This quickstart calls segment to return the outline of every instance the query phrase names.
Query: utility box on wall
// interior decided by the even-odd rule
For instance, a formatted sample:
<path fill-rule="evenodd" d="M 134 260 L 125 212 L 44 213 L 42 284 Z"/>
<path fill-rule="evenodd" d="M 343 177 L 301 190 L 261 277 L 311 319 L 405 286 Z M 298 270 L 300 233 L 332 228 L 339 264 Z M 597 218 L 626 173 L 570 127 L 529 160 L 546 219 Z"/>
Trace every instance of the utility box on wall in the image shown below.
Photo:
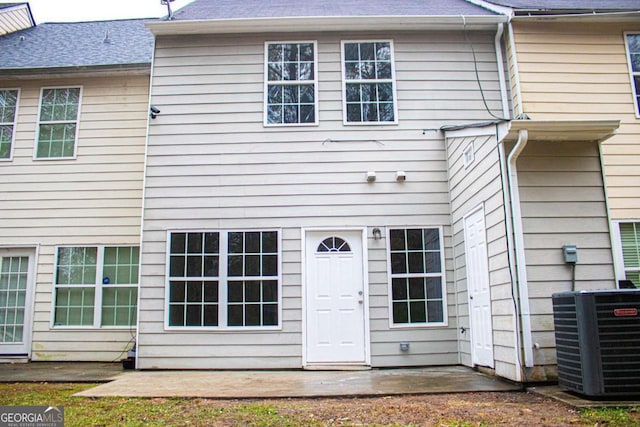
<path fill-rule="evenodd" d="M 592 397 L 640 395 L 640 289 L 623 290 L 582 291 L 557 293 L 552 295 L 559 385 L 568 390 Z"/>

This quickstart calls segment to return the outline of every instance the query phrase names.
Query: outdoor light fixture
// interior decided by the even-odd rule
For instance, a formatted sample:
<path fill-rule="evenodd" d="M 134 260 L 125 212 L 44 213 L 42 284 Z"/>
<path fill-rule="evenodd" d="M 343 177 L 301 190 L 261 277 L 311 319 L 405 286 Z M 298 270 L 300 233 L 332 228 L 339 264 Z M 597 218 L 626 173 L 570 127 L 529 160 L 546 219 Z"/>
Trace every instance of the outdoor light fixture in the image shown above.
<path fill-rule="evenodd" d="M 380 228 L 377 228 L 377 227 L 373 229 L 372 232 L 374 240 L 381 240 L 382 238 L 382 236 Z"/>
<path fill-rule="evenodd" d="M 367 182 L 371 183 L 375 181 L 376 179 L 376 174 L 374 171 L 370 171 L 366 173 L 366 178 Z"/>
<path fill-rule="evenodd" d="M 156 107 L 152 105 L 150 107 L 150 115 L 152 119 L 154 119 L 156 118 L 159 113 L 160 115 L 160 110 Z"/>

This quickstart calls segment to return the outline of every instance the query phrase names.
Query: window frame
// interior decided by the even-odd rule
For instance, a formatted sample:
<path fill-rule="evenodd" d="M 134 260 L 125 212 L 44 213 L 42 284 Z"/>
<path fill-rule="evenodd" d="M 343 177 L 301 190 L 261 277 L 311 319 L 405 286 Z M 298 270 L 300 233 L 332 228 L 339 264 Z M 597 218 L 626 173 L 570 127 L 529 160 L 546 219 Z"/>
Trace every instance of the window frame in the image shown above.
<path fill-rule="evenodd" d="M 635 117 L 640 120 L 640 87 L 637 87 L 635 83 L 635 78 L 638 78 L 640 81 L 640 70 L 636 71 L 633 70 L 631 58 L 631 52 L 628 40 L 628 36 L 637 36 L 640 40 L 640 32 L 634 31 L 631 31 L 623 33 L 626 54 L 628 69 L 630 78 L 630 82 L 633 98 L 634 109 Z M 640 54 L 640 51 L 637 53 Z"/>
<path fill-rule="evenodd" d="M 258 332 L 281 331 L 283 323 L 282 315 L 283 311 L 282 304 L 283 285 L 282 280 L 282 233 L 280 228 L 260 228 L 256 229 L 236 228 L 232 229 L 172 229 L 166 231 L 166 241 L 164 293 L 165 297 L 164 308 L 164 330 L 169 331 L 212 332 Z M 278 321 L 277 325 L 259 326 L 228 326 L 228 319 L 227 315 L 229 306 L 228 289 L 229 278 L 228 271 L 228 242 L 229 234 L 235 232 L 241 233 L 254 232 L 275 232 L 277 236 L 277 263 L 278 275 L 270 277 L 277 281 L 277 311 Z M 218 280 L 218 326 L 173 326 L 169 324 L 170 306 L 170 283 L 172 279 L 170 275 L 171 237 L 173 233 L 219 233 L 218 252 L 219 261 L 218 276 L 214 279 Z M 196 279 L 207 281 L 204 276 Z M 254 276 L 258 278 L 267 276 Z M 225 239 L 221 238 L 224 233 Z"/>
<path fill-rule="evenodd" d="M 79 329 L 84 330 L 88 329 L 111 330 L 129 330 L 137 328 L 139 299 L 141 265 L 140 260 L 141 253 L 139 245 L 131 244 L 110 244 L 108 245 L 60 245 L 55 247 L 54 256 L 54 265 L 52 285 L 53 293 L 50 325 L 52 329 L 63 330 L 75 330 Z M 94 290 L 94 303 L 93 308 L 94 312 L 92 325 L 60 325 L 56 324 L 55 320 L 58 296 L 58 289 L 63 288 L 68 288 L 73 286 L 84 287 L 92 287 Z M 96 276 L 93 284 L 71 285 L 57 284 L 57 273 L 59 261 L 59 250 L 62 248 L 96 248 Z M 139 248 L 139 261 L 138 268 L 137 283 L 133 284 L 103 284 L 104 262 L 104 254 L 106 248 Z M 136 309 L 136 322 L 131 325 L 102 325 L 103 299 L 103 290 L 106 288 L 133 288 L 137 288 Z"/>
<path fill-rule="evenodd" d="M 5 158 L 0 158 L 0 162 L 11 162 L 13 159 L 13 155 L 15 147 L 16 133 L 20 100 L 21 91 L 20 88 L 1 88 L 0 86 L 0 91 L 16 91 L 16 97 L 15 112 L 13 122 L 0 122 L 0 126 L 12 126 L 12 132 L 10 142 L 9 157 Z"/>
<path fill-rule="evenodd" d="M 447 293 L 447 282 L 445 266 L 445 251 L 443 226 L 434 226 L 417 225 L 413 226 L 388 226 L 386 230 L 386 236 L 387 242 L 386 253 L 387 269 L 388 313 L 389 329 L 439 328 L 448 326 Z M 392 285 L 393 277 L 406 277 L 441 277 L 442 307 L 443 322 L 408 323 L 394 323 L 393 312 L 393 290 Z M 398 275 L 392 274 L 391 251 L 391 230 L 408 230 L 410 229 L 433 230 L 438 230 L 440 246 L 439 250 L 440 254 L 440 273 L 405 273 Z"/>
<path fill-rule="evenodd" d="M 624 263 L 624 258 L 622 244 L 622 237 L 620 227 L 621 224 L 637 224 L 637 227 L 640 228 L 640 219 L 631 219 L 627 220 L 619 220 L 613 221 L 611 227 L 612 233 L 614 261 L 616 288 L 619 288 L 619 280 L 626 280 L 626 274 L 627 270 L 636 271 L 640 272 L 640 268 L 634 267 L 627 269 Z"/>
<path fill-rule="evenodd" d="M 319 126 L 319 102 L 318 97 L 319 93 L 318 84 L 318 45 L 317 40 L 303 40 L 281 41 L 264 41 L 264 70 L 263 77 L 264 81 L 263 96 L 263 123 L 264 127 L 274 127 Z M 269 88 L 270 84 L 299 85 L 297 86 L 308 85 L 313 85 L 314 89 L 314 121 L 307 123 L 269 123 L 268 116 L 268 108 Z M 269 63 L 269 56 L 268 51 L 270 45 L 276 45 L 279 44 L 312 44 L 314 51 L 314 71 L 312 80 L 292 80 L 272 81 L 268 79 Z"/>
<path fill-rule="evenodd" d="M 36 127 L 36 135 L 33 153 L 33 161 L 51 161 L 72 160 L 77 159 L 78 144 L 78 140 L 80 125 L 80 121 L 83 93 L 83 85 L 71 85 L 67 86 L 41 87 L 40 92 L 38 107 Z M 75 129 L 73 155 L 72 156 L 50 157 L 39 157 L 38 154 L 41 125 L 46 124 L 67 124 L 69 123 L 75 123 Z M 77 114 L 75 121 L 68 120 L 58 121 L 42 121 L 41 118 L 44 90 L 54 90 L 58 89 L 79 89 Z"/>
<path fill-rule="evenodd" d="M 341 40 L 341 61 L 340 65 L 342 80 L 342 96 L 343 124 L 346 126 L 374 126 L 395 125 L 399 124 L 398 111 L 397 85 L 395 62 L 395 49 L 393 39 L 357 39 L 353 40 Z M 392 85 L 394 121 L 364 121 L 354 122 L 348 121 L 347 108 L 347 95 L 346 90 L 348 83 L 356 83 L 360 84 L 369 82 L 370 83 L 392 83 Z M 390 47 L 391 79 L 348 80 L 347 79 L 345 67 L 346 60 L 345 45 L 351 43 L 389 43 Z"/>

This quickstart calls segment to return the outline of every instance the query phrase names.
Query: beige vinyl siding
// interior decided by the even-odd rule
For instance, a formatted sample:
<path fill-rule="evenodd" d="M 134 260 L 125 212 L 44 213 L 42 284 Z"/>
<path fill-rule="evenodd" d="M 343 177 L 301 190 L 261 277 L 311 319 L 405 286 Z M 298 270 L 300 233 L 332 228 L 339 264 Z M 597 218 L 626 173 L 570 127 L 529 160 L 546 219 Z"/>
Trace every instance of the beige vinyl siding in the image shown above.
<path fill-rule="evenodd" d="M 493 338 L 495 371 L 497 375 L 516 380 L 514 320 L 511 280 L 508 263 L 505 218 L 505 208 L 498 148 L 495 134 L 480 134 L 465 137 L 455 136 L 447 139 L 450 171 L 449 183 L 450 187 L 454 246 L 454 258 L 457 308 L 459 319 L 459 326 L 466 328 L 467 332 L 458 334 L 462 363 L 468 366 L 472 366 L 470 343 L 470 329 L 464 235 L 464 217 L 480 206 L 484 207 L 489 274 L 489 281 L 491 288 L 491 305 L 493 320 Z M 474 147 L 474 161 L 465 169 L 462 154 L 471 142 Z"/>
<path fill-rule="evenodd" d="M 0 210 L 0 247 L 21 246 L 38 247 L 32 356 L 33 360 L 62 360 L 111 361 L 118 356 L 133 336 L 129 329 L 78 329 L 52 328 L 54 267 L 57 245 L 91 246 L 96 245 L 138 245 L 140 241 L 140 223 L 149 79 L 148 75 L 115 77 L 39 80 L 0 81 L 0 86 L 21 87 L 13 161 L 0 165 L 0 179 L 2 183 Z M 34 160 L 33 155 L 36 139 L 39 99 L 42 87 L 61 86 L 83 86 L 76 160 Z"/>
<path fill-rule="evenodd" d="M 566 244 L 576 244 L 578 249 L 578 262 L 576 266 L 576 290 L 607 289 L 615 288 L 606 206 L 597 144 L 588 142 L 546 142 L 530 141 L 518 160 L 518 168 L 529 291 L 533 342 L 538 343 L 540 348 L 534 350 L 535 368 L 526 375 L 529 381 L 539 381 L 552 379 L 557 377 L 556 365 L 552 302 L 549 296 L 553 293 L 572 290 L 572 267 L 563 262 L 562 246 Z"/>
<path fill-rule="evenodd" d="M 635 115 L 633 94 L 630 79 L 624 36 L 625 31 L 640 32 L 640 24 L 631 22 L 620 24 L 547 23 L 537 22 L 513 22 L 524 110 L 533 119 L 607 119 L 622 120 L 617 134 L 603 143 L 602 149 L 604 158 L 607 190 L 612 219 L 640 219 L 640 151 L 637 144 L 640 139 L 640 120 Z"/>
<path fill-rule="evenodd" d="M 0 9 L 0 36 L 13 32 L 28 28 L 33 26 L 29 13 L 28 7 L 26 4 L 13 7 L 9 7 L 5 9 Z"/>
<path fill-rule="evenodd" d="M 449 313 L 448 327 L 389 329 L 386 241 L 369 242 L 369 291 L 372 365 L 389 366 L 458 363 L 454 296 L 451 278 L 450 218 L 445 147 L 437 131 L 422 131 L 447 124 L 487 119 L 475 78 L 471 54 L 462 33 L 347 34 L 345 40 L 394 40 L 399 125 L 343 126 L 339 35 L 328 34 L 274 34 L 243 36 L 189 36 L 157 38 L 152 101 L 163 113 L 150 123 L 144 224 L 139 367 L 289 368 L 302 366 L 303 313 L 301 233 L 303 227 L 367 227 L 368 238 L 373 227 L 381 228 L 415 226 L 444 226 Z M 234 336 L 235 347 L 227 345 L 230 333 L 164 331 L 166 230 L 177 229 L 255 229 L 280 227 L 283 244 L 282 330 L 274 332 L 238 331 Z M 319 125 L 310 127 L 263 127 L 264 41 L 318 40 Z M 480 73 L 489 103 L 498 110 L 500 95 L 491 33 L 472 34 L 478 54 Z M 400 341 L 412 342 L 410 354 L 400 352 Z M 407 182 L 396 183 L 395 174 L 400 170 L 406 171 Z M 377 173 L 376 183 L 366 183 L 365 175 L 369 170 Z"/>

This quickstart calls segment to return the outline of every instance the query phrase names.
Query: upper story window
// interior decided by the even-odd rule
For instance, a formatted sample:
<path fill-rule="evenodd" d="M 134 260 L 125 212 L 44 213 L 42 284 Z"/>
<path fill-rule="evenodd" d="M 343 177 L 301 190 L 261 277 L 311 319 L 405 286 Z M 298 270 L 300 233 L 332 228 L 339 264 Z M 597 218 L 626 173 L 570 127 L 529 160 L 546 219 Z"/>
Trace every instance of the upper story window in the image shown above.
<path fill-rule="evenodd" d="M 626 42 L 628 57 L 630 74 L 635 104 L 635 112 L 637 117 L 640 118 L 640 34 L 626 34 Z"/>
<path fill-rule="evenodd" d="M 11 160 L 14 134 L 17 114 L 18 96 L 18 90 L 4 90 L 0 89 L 0 160 Z"/>
<path fill-rule="evenodd" d="M 393 45 L 391 41 L 343 41 L 342 46 L 344 93 L 344 124 L 380 124 L 397 123 L 397 112 L 394 82 L 395 74 L 393 56 Z"/>
<path fill-rule="evenodd" d="M 69 88 L 42 88 L 39 116 L 39 125 L 35 158 L 40 159 L 65 158 L 75 158 L 75 151 L 78 127 L 78 120 L 80 107 L 81 87 L 71 87 Z"/>
<path fill-rule="evenodd" d="M 266 88 L 265 93 L 265 125 L 313 125 L 318 123 L 317 112 L 317 69 L 316 42 L 267 42 L 265 46 L 265 56 L 266 60 L 265 73 Z"/>

